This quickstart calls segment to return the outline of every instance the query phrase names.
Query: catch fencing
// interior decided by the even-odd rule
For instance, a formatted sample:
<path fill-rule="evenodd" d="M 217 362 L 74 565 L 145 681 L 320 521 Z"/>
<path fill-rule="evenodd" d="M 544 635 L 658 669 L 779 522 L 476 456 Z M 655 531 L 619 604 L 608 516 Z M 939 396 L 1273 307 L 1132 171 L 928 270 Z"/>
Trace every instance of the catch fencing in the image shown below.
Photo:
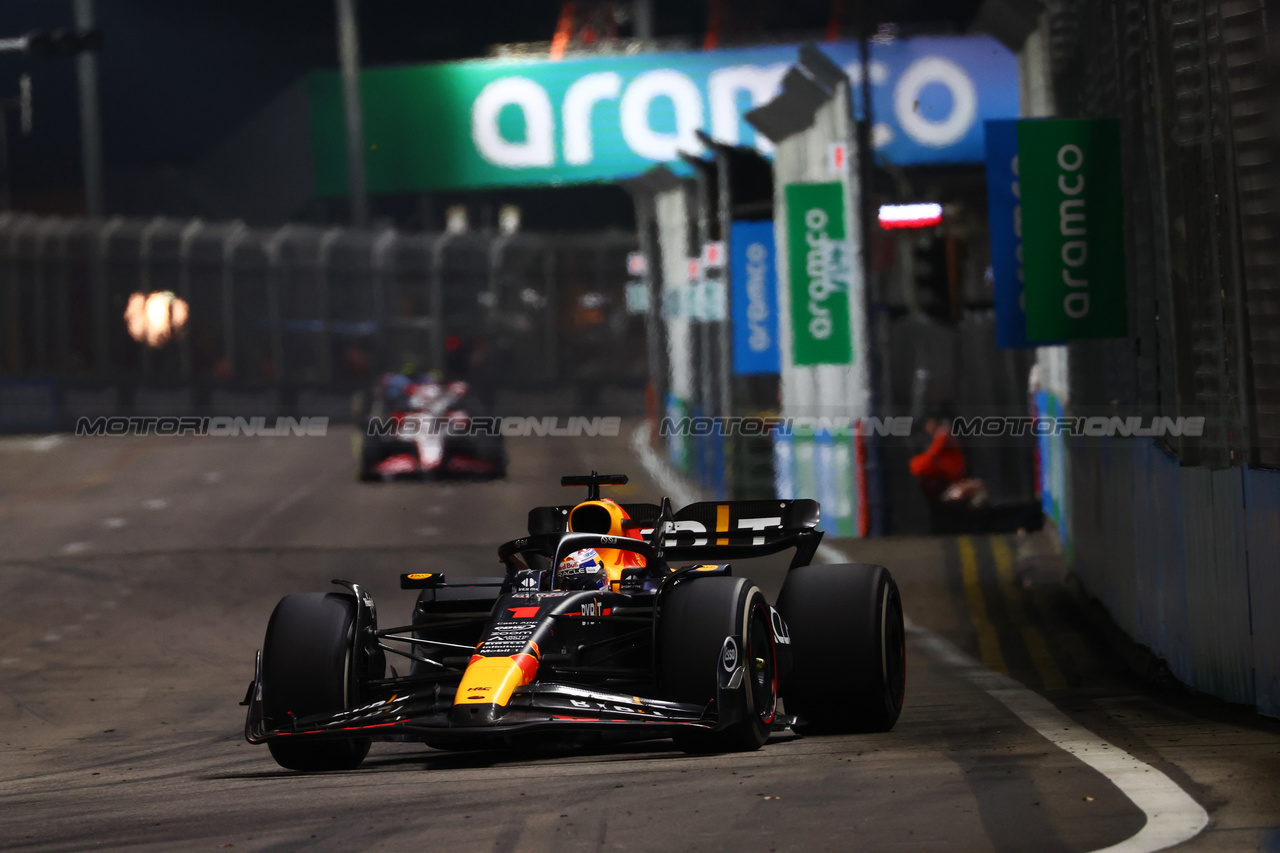
<path fill-rule="evenodd" d="M 1071 347 L 1072 400 L 1076 407 L 1103 410 L 1120 405 L 1151 415 L 1198 414 L 1207 418 L 1204 436 L 1180 438 L 1171 448 L 1181 463 L 1216 469 L 1248 464 L 1280 468 L 1280 275 L 1275 247 L 1277 205 L 1273 133 L 1268 125 L 1272 91 L 1267 68 L 1267 31 L 1262 0 L 1175 0 L 1157 5 L 1140 0 L 1062 0 L 1054 12 L 1051 43 L 1059 113 L 1065 116 L 1122 118 L 1131 337 L 1123 340 L 1073 343 Z"/>
<path fill-rule="evenodd" d="M 59 399 L 70 389 L 115 388 L 126 409 L 136 387 L 157 386 L 181 390 L 185 399 L 201 399 L 200 388 L 254 389 L 291 401 L 303 392 L 342 392 L 365 387 L 379 372 L 410 367 L 465 378 L 488 390 L 545 388 L 590 378 L 639 386 L 645 373 L 643 326 L 629 319 L 625 311 L 626 254 L 635 248 L 635 235 L 615 231 L 584 235 L 427 233 L 288 225 L 273 229 L 248 228 L 242 223 L 163 219 L 64 219 L 0 213 L 0 377 L 50 383 Z M 186 326 L 169 342 L 155 348 L 132 338 L 124 317 L 131 295 L 169 292 L 187 304 Z M 21 412 L 0 394 L 0 429 L 23 428 Z"/>

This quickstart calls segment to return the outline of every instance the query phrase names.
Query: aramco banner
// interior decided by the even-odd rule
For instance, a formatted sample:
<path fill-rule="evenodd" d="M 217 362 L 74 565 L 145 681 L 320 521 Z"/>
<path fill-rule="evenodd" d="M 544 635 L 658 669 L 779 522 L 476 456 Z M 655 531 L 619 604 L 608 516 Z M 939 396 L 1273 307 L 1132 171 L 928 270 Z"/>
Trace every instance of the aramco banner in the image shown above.
<path fill-rule="evenodd" d="M 999 348 L 1021 348 L 1035 345 L 1026 340 L 1026 325 L 1020 195 L 1018 170 L 1017 119 L 988 121 L 985 126 L 987 195 L 997 342 Z"/>
<path fill-rule="evenodd" d="M 592 57 L 561 60 L 485 60 L 365 69 L 361 75 L 368 189 L 388 193 L 454 188 L 608 182 L 640 174 L 658 163 L 677 163 L 679 152 L 702 153 L 695 131 L 701 129 L 723 143 L 753 145 L 768 155 L 771 145 L 742 119 L 743 113 L 772 99 L 799 49 L 792 45 L 704 51 Z M 1018 115 L 1017 72 L 1015 56 L 989 36 L 922 38 L 872 45 L 870 66 L 875 144 L 881 158 L 899 165 L 982 162 L 984 121 Z M 308 77 L 316 187 L 320 195 L 343 195 L 347 188 L 341 83 L 336 71 L 316 71 Z M 820 47 L 856 81 L 861 70 L 856 42 L 832 42 Z"/>
<path fill-rule="evenodd" d="M 1014 122 L 989 122 L 987 129 L 989 209 L 998 342 L 1001 347 L 1031 346 L 1077 339 L 1122 337 L 1128 334 L 1119 122 L 1113 119 L 1031 119 Z"/>
<path fill-rule="evenodd" d="M 854 355 L 849 301 L 853 274 L 851 246 L 846 237 L 843 184 L 839 182 L 816 184 L 790 184 L 785 187 L 787 215 L 791 322 L 793 363 L 799 367 L 826 364 L 845 365 L 852 363 Z"/>
<path fill-rule="evenodd" d="M 778 308 L 774 224 L 772 220 L 759 221 L 736 221 L 731 224 L 730 239 L 731 255 L 730 270 L 732 293 L 732 367 L 734 375 L 777 375 L 780 371 L 780 353 L 778 341 Z"/>

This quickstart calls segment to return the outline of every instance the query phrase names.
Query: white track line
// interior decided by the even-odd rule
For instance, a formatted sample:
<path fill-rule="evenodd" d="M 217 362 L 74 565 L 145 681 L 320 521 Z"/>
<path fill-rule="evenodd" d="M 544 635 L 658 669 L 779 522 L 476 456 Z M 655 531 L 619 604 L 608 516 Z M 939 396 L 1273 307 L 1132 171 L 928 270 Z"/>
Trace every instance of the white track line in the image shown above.
<path fill-rule="evenodd" d="M 46 452 L 55 448 L 63 442 L 63 436 L 56 434 L 37 437 L 16 437 L 0 440 L 0 451 L 41 452 Z"/>
<path fill-rule="evenodd" d="M 1151 853 L 1191 840 L 1208 825 L 1209 817 L 1205 809 L 1164 773 L 1085 729 L 1043 697 L 1009 677 L 993 672 L 944 638 L 907 620 L 907 628 L 932 657 L 996 699 L 1038 734 L 1107 778 L 1146 815 L 1146 824 L 1136 835 L 1095 853 Z M 632 434 L 632 448 L 650 478 L 681 507 L 701 498 L 649 445 L 649 425 L 643 424 Z M 850 562 L 850 558 L 832 545 L 821 545 L 817 554 L 828 563 Z"/>

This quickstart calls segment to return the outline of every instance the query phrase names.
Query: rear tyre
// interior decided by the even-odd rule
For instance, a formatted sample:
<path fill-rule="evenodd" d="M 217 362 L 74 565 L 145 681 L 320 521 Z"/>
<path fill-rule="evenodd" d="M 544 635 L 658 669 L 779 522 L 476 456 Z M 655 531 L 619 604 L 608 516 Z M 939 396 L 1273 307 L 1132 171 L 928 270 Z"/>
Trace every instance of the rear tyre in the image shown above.
<path fill-rule="evenodd" d="M 744 652 L 747 665 L 745 683 L 746 717 L 723 731 L 712 733 L 686 729 L 673 737 L 678 746 L 689 752 L 748 751 L 758 749 L 768 738 L 777 709 L 777 658 L 767 602 L 758 587 L 739 577 L 706 577 L 683 582 L 663 596 L 658 630 L 657 659 L 662 695 L 669 700 L 705 704 L 716 698 L 721 655 L 726 637 L 734 636 Z"/>
<path fill-rule="evenodd" d="M 802 717 L 801 733 L 833 731 L 852 732 L 890 731 L 900 715 L 905 691 L 905 639 L 901 600 L 896 584 L 886 568 L 866 564 L 835 564 L 802 567 L 789 571 L 776 605 L 790 631 L 793 665 L 782 692 L 788 713 Z"/>
<path fill-rule="evenodd" d="M 332 593 L 307 593 L 285 596 L 277 606 L 268 625 L 263 653 L 262 684 L 264 717 L 281 727 L 291 719 L 326 713 L 336 713 L 354 706 L 357 686 L 351 676 L 356 606 L 354 596 Z M 278 764 L 287 769 L 310 772 L 355 769 L 367 755 L 371 741 L 367 738 L 325 740 L 285 738 L 269 740 L 269 750 Z"/>
<path fill-rule="evenodd" d="M 370 482 L 379 481 L 381 478 L 376 471 L 376 467 L 383 457 L 381 449 L 366 442 L 362 444 L 356 479 L 361 482 Z"/>

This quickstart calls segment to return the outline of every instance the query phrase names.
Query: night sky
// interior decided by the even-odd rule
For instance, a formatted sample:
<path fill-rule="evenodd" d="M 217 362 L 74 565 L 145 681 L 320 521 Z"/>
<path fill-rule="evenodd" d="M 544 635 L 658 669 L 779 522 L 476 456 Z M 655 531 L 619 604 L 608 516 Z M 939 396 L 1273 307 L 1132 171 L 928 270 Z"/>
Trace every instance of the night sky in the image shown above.
<path fill-rule="evenodd" d="M 311 68 L 337 67 L 333 2 L 319 0 L 97 0 L 96 13 L 104 41 L 100 61 L 105 166 L 108 173 L 184 166 L 193 162 Z M 423 62 L 485 56 L 492 44 L 551 39 L 561 4 L 556 0 L 445 3 L 434 0 L 363 0 L 359 5 L 362 59 L 368 65 Z M 29 72 L 33 78 L 35 131 L 29 138 L 19 136 L 16 112 L 7 113 L 16 206 L 72 214 L 80 205 L 79 138 L 74 59 L 5 54 L 0 55 L 0 99 L 16 96 L 19 74 Z M 831 15 L 831 3 L 808 0 L 727 2 L 727 29 L 748 40 L 753 32 L 821 32 Z M 34 29 L 71 28 L 72 0 L 6 0 L 0 8 L 0 36 L 15 36 Z M 978 4 L 977 0 L 883 0 L 881 14 L 894 20 L 933 22 L 943 30 L 964 24 Z M 654 0 L 657 36 L 685 35 L 700 43 L 706 28 L 708 4 L 686 0 Z"/>

